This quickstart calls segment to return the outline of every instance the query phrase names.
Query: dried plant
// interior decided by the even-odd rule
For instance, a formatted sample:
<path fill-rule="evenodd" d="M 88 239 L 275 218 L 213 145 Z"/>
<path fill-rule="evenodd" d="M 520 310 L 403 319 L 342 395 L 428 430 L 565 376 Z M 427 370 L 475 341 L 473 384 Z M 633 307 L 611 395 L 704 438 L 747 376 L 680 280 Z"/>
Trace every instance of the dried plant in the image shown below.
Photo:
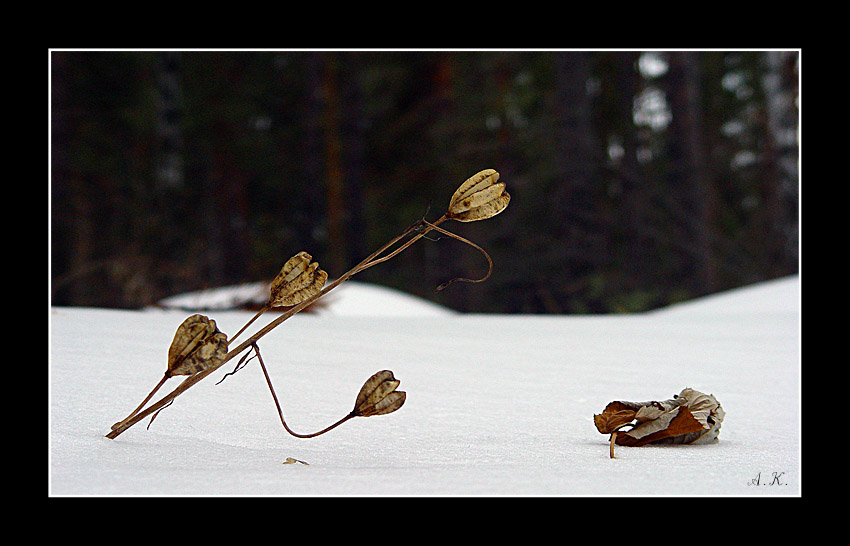
<path fill-rule="evenodd" d="M 216 327 L 215 321 L 198 314 L 190 316 L 179 326 L 169 351 L 167 369 L 163 377 L 138 407 L 123 420 L 114 424 L 106 437 L 113 439 L 147 416 L 153 414 L 152 421 L 161 409 L 172 403 L 174 399 L 238 355 L 251 348 L 260 364 L 273 398 L 283 426 L 291 435 L 301 438 L 311 438 L 327 432 L 352 418 L 388 414 L 400 408 L 405 402 L 406 392 L 395 390 L 400 383 L 389 370 L 379 371 L 367 380 L 356 397 L 354 409 L 339 421 L 320 431 L 310 434 L 297 434 L 286 423 L 269 375 L 261 356 L 257 342 L 272 330 L 357 273 L 391 259 L 431 231 L 435 231 L 470 245 L 485 255 L 489 265 L 487 274 L 481 279 L 455 278 L 440 285 L 436 290 L 441 290 L 455 282 L 481 282 L 489 278 L 494 265 L 486 251 L 474 243 L 438 226 L 449 219 L 464 222 L 483 220 L 497 215 L 507 207 L 510 197 L 495 170 L 488 169 L 475 174 L 458 187 L 450 200 L 447 211 L 432 224 L 423 217 L 344 274 L 327 285 L 328 276 L 307 252 L 300 252 L 288 260 L 270 286 L 270 294 L 267 303 L 230 339 Z M 283 306 L 293 306 L 237 346 L 232 348 L 235 339 L 267 310 Z M 189 376 L 170 393 L 143 410 L 145 406 L 167 379 L 176 375 Z M 246 364 L 250 351 L 242 356 L 233 373 Z M 391 248 L 400 243 L 398 247 L 385 255 Z"/>
<path fill-rule="evenodd" d="M 600 414 L 594 416 L 594 422 L 598 431 L 603 434 L 610 434 L 609 449 L 609 457 L 614 459 L 614 445 L 639 446 L 650 444 L 703 444 L 717 441 L 725 412 L 715 397 L 686 387 L 672 399 L 639 403 L 619 401 L 610 402 Z M 629 430 L 623 432 L 625 426 L 631 426 Z"/>

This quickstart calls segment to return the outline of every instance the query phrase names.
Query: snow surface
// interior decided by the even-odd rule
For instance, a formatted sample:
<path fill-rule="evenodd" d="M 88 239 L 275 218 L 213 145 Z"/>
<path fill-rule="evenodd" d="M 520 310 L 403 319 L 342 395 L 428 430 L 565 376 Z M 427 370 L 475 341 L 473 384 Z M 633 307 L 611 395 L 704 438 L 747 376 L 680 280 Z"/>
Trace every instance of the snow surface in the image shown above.
<path fill-rule="evenodd" d="M 300 440 L 284 432 L 256 359 L 218 385 L 214 384 L 235 366 L 235 359 L 183 394 L 161 412 L 148 431 L 146 419 L 113 440 L 104 437 L 110 426 L 131 411 L 163 375 L 167 350 L 176 329 L 188 313 L 182 310 L 123 311 L 85 308 L 50 308 L 49 439 L 49 496 L 157 496 L 162 495 L 291 496 L 700 496 L 801 495 L 800 282 L 796 276 L 739 289 L 645 314 L 584 316 L 458 314 L 383 288 L 348 282 L 329 294 L 326 308 L 296 315 L 259 341 L 289 426 L 300 433 L 315 432 L 350 412 L 362 383 L 377 370 L 392 369 L 408 396 L 404 407 L 389 415 L 353 419 L 321 437 Z M 595 429 L 592 416 L 613 400 L 645 401 L 670 398 L 686 386 L 716 395 L 726 413 L 718 444 L 699 446 L 616 447 L 614 461 L 608 457 L 608 438 Z M 209 312 L 224 333 L 236 332 L 252 314 L 246 311 Z M 178 386 L 179 379 L 170 379 L 156 399 Z M 251 332 L 273 319 L 265 314 Z M 310 464 L 283 464 L 290 457 Z"/>

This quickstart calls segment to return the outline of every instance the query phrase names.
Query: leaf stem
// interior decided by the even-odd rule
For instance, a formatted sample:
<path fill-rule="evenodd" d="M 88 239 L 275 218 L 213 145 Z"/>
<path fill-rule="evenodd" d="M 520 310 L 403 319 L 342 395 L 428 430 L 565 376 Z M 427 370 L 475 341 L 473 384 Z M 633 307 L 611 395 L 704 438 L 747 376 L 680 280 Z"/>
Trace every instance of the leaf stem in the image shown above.
<path fill-rule="evenodd" d="M 632 422 L 628 422 L 622 424 L 618 426 L 612 431 L 609 442 L 610 442 L 609 453 L 610 458 L 614 460 L 614 447 L 618 433 L 622 428 L 626 426 L 631 426 L 633 429 L 636 425 Z"/>

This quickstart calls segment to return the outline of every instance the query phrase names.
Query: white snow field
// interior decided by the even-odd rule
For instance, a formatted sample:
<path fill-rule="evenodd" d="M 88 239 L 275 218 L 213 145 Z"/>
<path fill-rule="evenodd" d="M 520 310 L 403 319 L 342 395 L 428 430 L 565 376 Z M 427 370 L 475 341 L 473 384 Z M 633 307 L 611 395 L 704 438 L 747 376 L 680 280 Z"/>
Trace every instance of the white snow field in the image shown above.
<path fill-rule="evenodd" d="M 315 312 L 297 314 L 259 341 L 289 427 L 300 433 L 314 433 L 350 412 L 362 383 L 378 370 L 392 369 L 408 399 L 393 414 L 354 419 L 313 440 L 294 438 L 283 429 L 257 360 L 216 385 L 236 365 L 236 358 L 178 397 L 146 430 L 147 418 L 111 441 L 103 436 L 139 403 L 165 372 L 167 351 L 178 325 L 191 313 L 184 310 L 121 311 L 86 308 L 49 308 L 49 496 L 801 496 L 801 310 L 799 277 L 795 275 L 643 314 L 584 316 L 458 314 L 396 292 L 350 281 L 327 295 L 328 305 Z M 714 395 L 727 413 L 716 445 L 615 446 L 615 459 L 609 459 L 608 437 L 597 432 L 592 420 L 612 400 L 644 401 L 669 399 L 687 386 Z M 245 311 L 205 311 L 226 334 L 235 333 L 253 313 Z M 181 379 L 172 378 L 154 399 L 176 388 Z M 273 319 L 269 312 L 249 328 L 249 334 Z M 308 463 L 284 464 L 289 457 Z"/>

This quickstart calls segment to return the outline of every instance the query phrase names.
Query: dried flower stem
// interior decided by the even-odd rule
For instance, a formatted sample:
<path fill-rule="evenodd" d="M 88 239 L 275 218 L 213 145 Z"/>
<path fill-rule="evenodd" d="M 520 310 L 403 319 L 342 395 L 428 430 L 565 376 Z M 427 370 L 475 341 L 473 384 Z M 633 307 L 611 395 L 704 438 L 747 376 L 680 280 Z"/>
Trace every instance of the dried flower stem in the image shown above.
<path fill-rule="evenodd" d="M 166 373 L 160 381 L 140 404 L 137 408 L 132 411 L 125 419 L 119 422 L 112 425 L 111 429 L 114 430 L 119 427 L 128 420 L 141 410 L 144 406 L 162 386 L 165 382 L 170 376 Z"/>
<path fill-rule="evenodd" d="M 235 339 L 244 331 L 258 318 L 266 311 L 270 309 L 269 305 L 267 303 L 235 334 L 231 338 L 228 342 L 232 342 Z"/>
<path fill-rule="evenodd" d="M 457 278 L 452 279 L 442 284 L 435 289 L 435 292 L 439 292 L 454 282 L 466 282 L 475 283 L 482 282 L 488 279 L 492 272 L 493 266 L 492 260 L 487 252 L 482 248 L 471 241 L 438 227 L 436 224 L 432 224 L 425 221 L 423 222 L 430 228 L 470 245 L 480 251 L 488 261 L 489 266 L 487 274 L 483 277 L 479 279 Z"/>
<path fill-rule="evenodd" d="M 270 378 L 261 356 L 257 344 L 252 344 L 273 398 L 282 424 L 286 431 L 293 436 L 300 438 L 311 438 L 325 433 L 335 428 L 350 419 L 356 416 L 353 411 L 335 423 L 320 431 L 310 434 L 300 434 L 295 432 L 289 428 L 284 419 L 281 408 Z"/>
<path fill-rule="evenodd" d="M 365 260 L 350 271 L 351 275 L 355 274 L 390 259 L 411 245 L 426 234 L 432 229 L 440 229 L 436 226 L 449 218 L 445 213 L 444 215 L 432 224 L 422 219 L 408 229 L 408 232 L 412 231 L 419 230 L 421 226 L 428 225 L 425 229 L 420 230 L 418 234 L 394 251 L 386 256 L 379 259 Z"/>
<path fill-rule="evenodd" d="M 448 218 L 445 215 L 435 222 L 422 229 L 419 233 L 389 255 L 379 259 L 380 255 L 411 233 L 420 229 L 425 223 L 424 217 L 410 226 L 400 235 L 396 237 L 371 254 L 357 265 L 331 283 L 327 285 L 318 293 L 293 307 L 258 331 L 252 336 L 227 353 L 223 360 L 217 364 L 188 377 L 170 393 L 144 410 L 136 413 L 116 425 L 105 437 L 114 439 L 132 426 L 152 413 L 160 409 L 181 394 L 212 373 L 227 362 L 252 345 L 276 327 L 311 304 L 316 300 L 355 274 L 381 262 L 385 261 L 398 254 L 439 224 Z M 259 313 L 248 322 L 252 322 L 261 314 Z"/>
<path fill-rule="evenodd" d="M 432 230 L 437 231 L 472 246 L 481 252 L 487 260 L 489 265 L 487 274 L 483 277 L 479 279 L 455 278 L 445 282 L 436 288 L 434 292 L 439 292 L 455 282 L 466 282 L 475 283 L 482 282 L 488 279 L 492 272 L 493 266 L 492 260 L 487 252 L 478 245 L 467 239 L 439 227 L 437 226 L 449 218 L 447 213 L 433 223 L 429 222 L 423 219 L 419 221 L 424 229 L 420 229 L 418 234 L 403 245 L 388 255 L 379 259 L 373 260 L 358 267 L 354 273 L 362 271 L 368 268 L 390 259 L 418 240 Z"/>

